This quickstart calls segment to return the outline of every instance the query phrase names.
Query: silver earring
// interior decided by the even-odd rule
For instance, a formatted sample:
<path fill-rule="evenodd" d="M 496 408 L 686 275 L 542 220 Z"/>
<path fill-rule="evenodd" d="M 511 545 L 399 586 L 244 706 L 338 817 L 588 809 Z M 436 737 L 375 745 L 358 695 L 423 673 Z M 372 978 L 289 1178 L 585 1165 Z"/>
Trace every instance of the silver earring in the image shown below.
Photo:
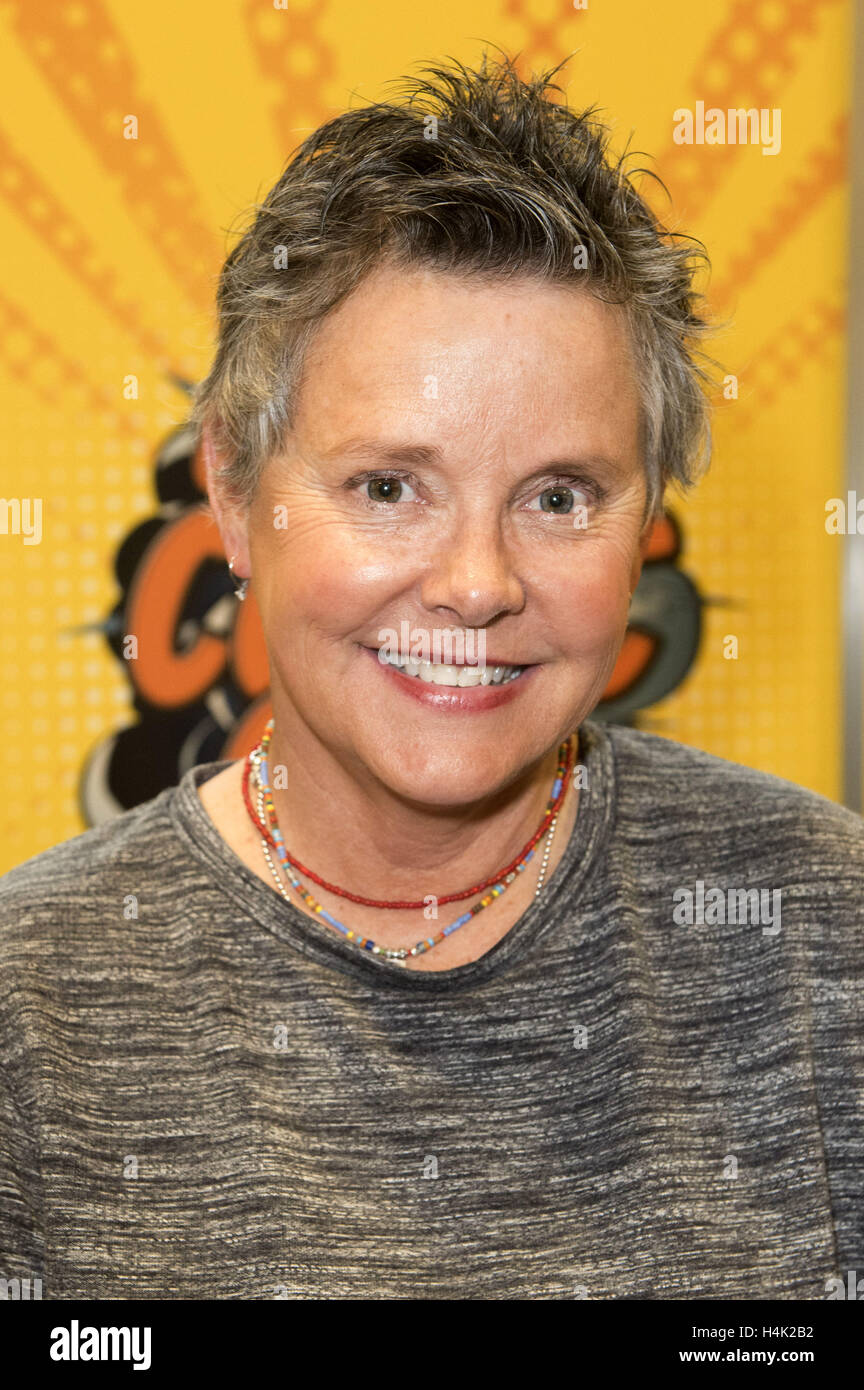
<path fill-rule="evenodd" d="M 241 601 L 246 600 L 249 578 L 243 578 L 238 586 L 235 582 L 234 592 L 237 599 Z M 227 564 L 233 580 L 237 577 L 233 573 L 234 560 L 233 556 Z"/>

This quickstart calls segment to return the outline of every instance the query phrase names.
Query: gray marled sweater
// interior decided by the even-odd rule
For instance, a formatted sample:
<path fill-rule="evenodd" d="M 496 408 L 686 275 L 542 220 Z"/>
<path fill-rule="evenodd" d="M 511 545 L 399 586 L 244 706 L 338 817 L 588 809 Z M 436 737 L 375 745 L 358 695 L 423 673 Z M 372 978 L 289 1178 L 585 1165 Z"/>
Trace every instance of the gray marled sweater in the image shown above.
<path fill-rule="evenodd" d="M 482 959 L 444 972 L 413 972 L 358 952 L 329 928 L 308 919 L 246 868 L 216 832 L 194 790 L 223 763 L 198 767 L 149 803 L 31 859 L 0 880 L 0 1278 L 41 1276 L 44 1298 L 825 1299 L 827 1279 L 864 1271 L 864 1028 L 864 820 L 808 791 L 655 736 L 589 723 L 582 727 L 587 783 L 568 849 L 538 900 Z"/>

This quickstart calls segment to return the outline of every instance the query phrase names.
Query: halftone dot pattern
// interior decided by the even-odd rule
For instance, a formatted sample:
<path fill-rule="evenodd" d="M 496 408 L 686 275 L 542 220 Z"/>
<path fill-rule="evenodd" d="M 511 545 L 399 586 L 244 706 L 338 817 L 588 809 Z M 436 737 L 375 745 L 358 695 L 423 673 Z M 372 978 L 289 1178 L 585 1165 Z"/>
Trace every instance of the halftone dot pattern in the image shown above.
<path fill-rule="evenodd" d="M 42 503 L 42 541 L 28 546 L 20 536 L 4 536 L 0 586 L 0 656 L 7 680 L 0 699 L 0 734 L 5 752 L 4 795 L 0 821 L 5 869 L 84 828 L 77 802 L 77 787 L 84 759 L 112 730 L 124 727 L 130 719 L 130 685 L 99 631 L 80 631 L 101 624 L 118 598 L 111 562 L 119 542 L 135 523 L 153 514 L 156 506 L 151 457 L 155 445 L 184 415 L 165 407 L 168 396 L 120 404 L 134 409 L 138 424 L 127 433 L 99 435 L 86 411 L 36 411 L 20 380 L 0 377 L 3 399 L 11 404 L 18 443 L 11 464 L 8 494 L 33 497 L 32 476 L 38 470 Z M 111 329 L 105 324 L 103 341 L 94 341 L 94 378 L 105 380 L 111 366 Z"/>
<path fill-rule="evenodd" d="M 643 726 L 739 762 L 781 775 L 834 798 L 838 795 L 839 723 L 832 698 L 839 699 L 840 610 L 839 601 L 841 550 L 824 528 L 824 502 L 831 493 L 830 479 L 816 471 L 796 476 L 788 487 L 775 472 L 761 474 L 757 465 L 747 473 L 724 465 L 724 455 L 733 449 L 738 430 L 737 403 L 730 402 L 716 414 L 718 464 L 681 512 L 685 517 L 686 550 L 682 566 L 696 575 L 706 599 L 703 645 L 694 670 L 677 692 L 642 715 Z M 820 418 L 842 420 L 842 357 L 835 335 L 824 353 L 800 364 L 799 384 L 809 395 L 822 394 L 824 414 L 805 421 L 769 401 L 753 427 L 758 437 L 788 440 L 806 453 L 840 456 L 840 435 L 819 427 Z M 729 634 L 738 638 L 738 659 L 724 657 L 724 640 Z"/>
<path fill-rule="evenodd" d="M 4 496 L 43 498 L 42 544 L 0 535 L 0 726 L 5 762 L 0 871 L 83 829 L 75 791 L 85 757 L 131 717 L 128 680 L 96 628 L 118 601 L 112 559 L 125 534 L 156 510 L 151 459 L 168 430 L 183 419 L 189 401 L 168 374 L 199 380 L 212 358 L 215 280 L 235 217 L 266 192 L 300 138 L 339 109 L 388 96 L 388 81 L 451 53 L 472 62 L 484 44 L 454 37 L 452 7 L 375 10 L 336 0 L 290 0 L 284 11 L 254 0 L 238 0 L 232 12 L 197 0 L 172 8 L 153 0 L 173 52 L 202 52 L 176 89 L 153 19 L 117 0 L 78 0 L 47 7 L 0 0 L 0 75 L 8 100 L 0 132 L 0 230 L 15 231 L 20 269 L 0 291 L 0 383 L 4 406 Z M 632 0 L 578 10 L 564 0 L 471 0 L 458 10 L 458 34 L 482 35 L 518 55 L 522 75 L 576 53 L 560 77 L 574 106 L 611 109 L 616 143 L 650 150 L 673 199 L 671 209 L 649 179 L 639 185 L 665 219 L 705 240 L 714 262 L 709 308 L 735 319 L 717 354 L 740 381 L 739 400 L 717 402 L 714 468 L 689 501 L 672 502 L 685 534 L 681 562 L 706 597 L 703 650 L 680 691 L 645 713 L 644 727 L 839 796 L 840 541 L 824 531 L 824 502 L 842 491 L 843 274 L 850 15 L 838 0 L 727 0 L 681 12 Z M 700 101 L 721 107 L 784 107 L 784 143 L 776 160 L 737 146 L 679 146 L 671 140 L 673 109 Z M 223 32 L 245 48 L 242 84 L 229 91 L 211 81 L 208 52 Z M 212 121 L 227 101 L 237 115 L 220 126 L 218 176 L 214 174 Z M 125 115 L 139 115 L 139 141 L 120 138 Z M 261 113 L 258 143 L 250 145 L 244 111 Z M 723 639 L 731 633 L 740 641 L 737 661 L 723 659 Z M 672 54 L 671 83 L 657 81 L 655 63 Z M 140 399 L 123 400 L 122 382 L 137 375 Z M 200 114 L 194 123 L 177 116 L 187 102 Z M 806 113 L 806 131 L 794 139 L 796 113 Z"/>

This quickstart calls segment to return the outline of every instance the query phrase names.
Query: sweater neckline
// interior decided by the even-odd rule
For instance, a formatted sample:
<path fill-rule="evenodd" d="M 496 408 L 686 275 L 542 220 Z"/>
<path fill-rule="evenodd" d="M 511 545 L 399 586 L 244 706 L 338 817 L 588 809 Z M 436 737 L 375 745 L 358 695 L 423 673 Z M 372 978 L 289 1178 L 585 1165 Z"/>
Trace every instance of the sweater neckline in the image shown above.
<path fill-rule="evenodd" d="M 576 817 L 565 851 L 542 890 L 502 938 L 478 959 L 444 970 L 411 971 L 394 962 L 358 950 L 332 928 L 316 921 L 287 901 L 245 864 L 216 828 L 199 797 L 198 787 L 231 764 L 228 759 L 191 766 L 169 795 L 169 815 L 190 856 L 206 867 L 210 884 L 286 946 L 319 965 L 383 988 L 446 994 L 480 982 L 509 968 L 528 953 L 543 935 L 561 926 L 567 904 L 576 902 L 610 834 L 615 804 L 615 765 L 610 734 L 603 724 L 587 721 L 580 726 L 579 763 L 585 770 Z"/>

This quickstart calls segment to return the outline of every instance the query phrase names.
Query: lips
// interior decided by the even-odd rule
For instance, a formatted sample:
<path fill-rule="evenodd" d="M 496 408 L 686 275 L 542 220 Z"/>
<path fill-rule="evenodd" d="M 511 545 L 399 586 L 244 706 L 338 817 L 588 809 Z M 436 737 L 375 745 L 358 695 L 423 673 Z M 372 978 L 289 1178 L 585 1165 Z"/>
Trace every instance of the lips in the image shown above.
<path fill-rule="evenodd" d="M 541 667 L 534 664 L 513 669 L 514 675 L 495 683 L 463 685 L 437 683 L 406 672 L 388 662 L 382 663 L 378 656 L 378 650 L 363 645 L 362 649 L 372 658 L 381 677 L 395 690 L 399 690 L 430 709 L 457 712 L 480 712 L 494 709 L 517 698 L 526 689 Z M 444 671 L 476 671 L 477 667 L 467 663 L 454 664 L 453 667 L 438 668 Z M 490 672 L 495 668 L 487 659 L 486 670 Z"/>

